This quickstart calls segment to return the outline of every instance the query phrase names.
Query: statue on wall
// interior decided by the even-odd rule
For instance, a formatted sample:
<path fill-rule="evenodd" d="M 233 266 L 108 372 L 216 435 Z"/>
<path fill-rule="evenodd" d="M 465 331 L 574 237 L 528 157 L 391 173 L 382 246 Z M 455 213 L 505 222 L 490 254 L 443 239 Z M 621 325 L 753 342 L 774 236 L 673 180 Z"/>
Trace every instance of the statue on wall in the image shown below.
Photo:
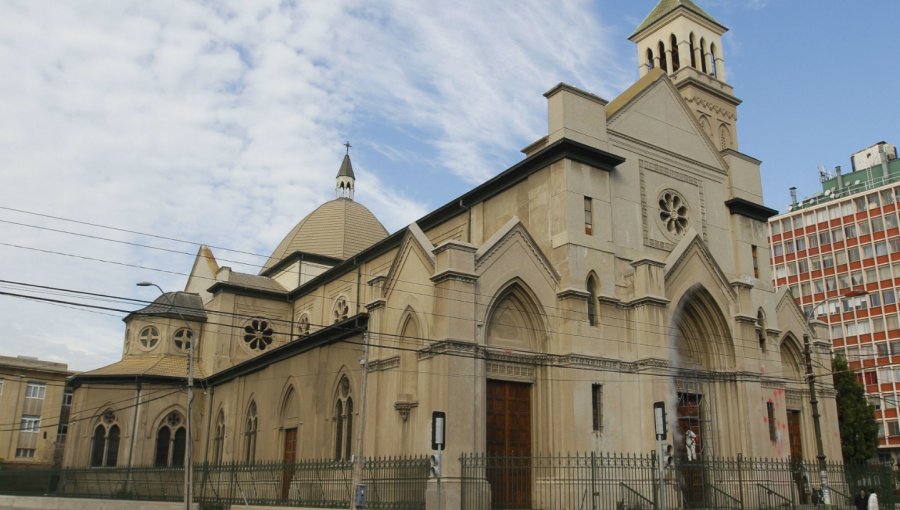
<path fill-rule="evenodd" d="M 687 461 L 692 461 L 696 460 L 696 441 L 697 435 L 691 430 L 688 428 L 684 434 L 684 441 L 686 452 Z"/>

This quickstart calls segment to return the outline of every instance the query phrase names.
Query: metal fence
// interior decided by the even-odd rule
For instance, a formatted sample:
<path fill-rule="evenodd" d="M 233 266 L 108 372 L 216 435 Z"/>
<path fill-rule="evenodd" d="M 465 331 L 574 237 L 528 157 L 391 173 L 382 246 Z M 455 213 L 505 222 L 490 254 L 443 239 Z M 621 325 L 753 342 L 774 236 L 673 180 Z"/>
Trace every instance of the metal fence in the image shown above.
<path fill-rule="evenodd" d="M 588 453 L 572 455 L 545 455 L 522 457 L 499 457 L 480 454 L 464 455 L 461 460 L 461 497 L 463 510 L 509 509 L 646 510 L 659 508 L 660 496 L 666 509 L 710 508 L 733 509 L 812 508 L 821 502 L 818 464 L 769 459 L 717 458 L 686 462 L 673 461 L 664 467 L 661 482 L 656 454 L 634 455 Z M 889 465 L 871 464 L 860 466 L 828 464 L 828 478 L 832 508 L 853 508 L 853 497 L 861 487 L 876 489 L 885 508 L 894 508 L 896 482 L 893 467 Z"/>
<path fill-rule="evenodd" d="M 193 499 L 203 508 L 226 508 L 232 505 L 302 506 L 324 508 L 347 508 L 351 500 L 353 463 L 340 461 L 309 460 L 292 463 L 272 463 L 200 465 L 194 467 Z M 127 468 L 0 469 L 0 494 L 15 495 L 35 495 L 60 497 L 165 501 L 180 501 L 184 499 L 184 468 L 178 467 L 142 466 Z M 367 458 L 363 463 L 362 482 L 368 487 L 366 507 L 377 509 L 417 510 L 425 508 L 425 493 L 429 470 L 428 457 Z"/>

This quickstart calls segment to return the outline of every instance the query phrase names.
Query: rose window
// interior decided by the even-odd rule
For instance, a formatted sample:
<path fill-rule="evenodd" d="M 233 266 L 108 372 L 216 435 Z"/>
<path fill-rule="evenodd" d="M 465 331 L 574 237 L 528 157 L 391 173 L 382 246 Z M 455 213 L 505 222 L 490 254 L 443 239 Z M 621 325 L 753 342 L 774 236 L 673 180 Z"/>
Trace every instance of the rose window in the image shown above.
<path fill-rule="evenodd" d="M 336 300 L 333 313 L 335 323 L 339 322 L 348 318 L 349 314 L 349 306 L 345 297 L 341 297 Z"/>
<path fill-rule="evenodd" d="M 140 343 L 143 348 L 148 349 L 152 349 L 158 344 L 159 340 L 159 333 L 157 328 L 153 326 L 147 326 L 140 331 L 138 338 Z"/>
<path fill-rule="evenodd" d="M 299 332 L 300 336 L 306 336 L 310 334 L 310 325 L 309 316 L 305 314 L 299 319 Z"/>
<path fill-rule="evenodd" d="M 274 331 L 270 326 L 268 321 L 264 319 L 252 319 L 244 328 L 244 340 L 250 349 L 260 351 L 264 350 L 272 343 Z"/>
<path fill-rule="evenodd" d="M 181 328 L 175 332 L 173 340 L 174 345 L 177 349 L 182 351 L 186 351 L 190 350 L 192 341 L 193 335 L 192 331 L 186 328 Z"/>
<path fill-rule="evenodd" d="M 116 421 L 116 417 L 113 411 L 108 409 L 103 413 L 102 418 L 103 422 L 107 424 L 112 424 Z"/>
<path fill-rule="evenodd" d="M 182 419 L 181 415 L 177 412 L 174 411 L 167 416 L 166 421 L 169 426 L 173 428 L 176 428 L 181 425 Z"/>
<path fill-rule="evenodd" d="M 688 226 L 689 214 L 689 210 L 685 201 L 680 195 L 673 191 L 666 191 L 659 197 L 660 218 L 667 231 L 671 234 L 680 236 L 684 234 Z"/>

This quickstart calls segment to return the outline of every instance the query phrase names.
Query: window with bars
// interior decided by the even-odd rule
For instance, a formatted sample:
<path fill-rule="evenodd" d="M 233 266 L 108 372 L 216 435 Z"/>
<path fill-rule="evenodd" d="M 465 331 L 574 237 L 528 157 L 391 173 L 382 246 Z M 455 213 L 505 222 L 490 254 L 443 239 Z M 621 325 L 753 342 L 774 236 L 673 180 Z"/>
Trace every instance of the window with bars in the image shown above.
<path fill-rule="evenodd" d="M 593 231 L 593 215 L 592 198 L 588 197 L 584 197 L 584 212 L 585 234 L 592 235 Z"/>
<path fill-rule="evenodd" d="M 593 431 L 598 432 L 602 432 L 602 392 L 603 388 L 601 384 L 592 384 L 592 421 Z"/>

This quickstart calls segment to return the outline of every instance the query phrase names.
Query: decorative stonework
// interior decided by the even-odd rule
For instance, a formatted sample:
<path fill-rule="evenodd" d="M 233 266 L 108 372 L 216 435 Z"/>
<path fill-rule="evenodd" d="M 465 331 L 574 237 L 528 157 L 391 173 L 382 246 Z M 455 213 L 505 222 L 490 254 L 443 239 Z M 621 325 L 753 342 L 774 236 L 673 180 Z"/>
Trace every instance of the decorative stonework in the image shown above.
<path fill-rule="evenodd" d="M 301 337 L 309 335 L 311 328 L 309 314 L 303 313 L 300 318 L 298 322 L 298 332 Z"/>
<path fill-rule="evenodd" d="M 369 361 L 368 368 L 370 372 L 390 370 L 390 369 L 399 368 L 400 364 L 400 356 L 395 356 L 387 358 Z"/>
<path fill-rule="evenodd" d="M 335 301 L 332 314 L 333 314 L 333 322 L 337 323 L 347 319 L 349 316 L 349 306 L 347 300 L 344 296 L 339 296 Z"/>
<path fill-rule="evenodd" d="M 418 401 L 396 401 L 394 405 L 395 410 L 397 410 L 401 418 L 405 423 L 409 417 L 410 411 L 418 406 Z"/>
<path fill-rule="evenodd" d="M 677 191 L 669 189 L 662 192 L 658 200 L 659 210 L 659 218 L 662 224 L 663 232 L 668 232 L 670 236 L 675 239 L 680 239 L 684 234 L 689 226 L 690 212 L 687 202 Z"/>
<path fill-rule="evenodd" d="M 707 231 L 705 205 L 702 181 L 689 175 L 662 166 L 657 163 L 641 159 L 639 163 L 642 218 L 642 230 L 644 245 L 654 248 L 672 251 L 687 227 L 687 217 L 682 215 L 690 214 L 690 225 L 701 234 L 703 241 L 707 242 Z M 678 181 L 696 189 L 699 199 L 699 206 L 697 212 L 691 212 L 682 193 L 668 188 L 660 194 L 652 204 L 653 198 L 648 199 L 648 173 L 655 173 Z M 668 240 L 659 240 L 651 237 L 650 225 L 656 225 L 658 229 Z M 666 217 L 665 222 L 662 216 L 662 203 L 666 204 Z M 654 221 L 647 214 L 660 217 Z M 674 197 L 679 197 L 676 205 Z M 669 228 L 669 219 L 673 228 Z M 686 209 L 680 209 L 683 204 Z"/>
<path fill-rule="evenodd" d="M 533 381 L 535 378 L 535 370 L 534 366 L 523 365 L 519 364 L 499 362 L 489 362 L 486 363 L 486 371 L 488 375 L 509 379 L 525 381 Z"/>
<path fill-rule="evenodd" d="M 269 324 L 268 320 L 261 318 L 254 318 L 247 322 L 244 327 L 244 332 L 243 339 L 246 345 L 250 350 L 257 351 L 264 351 L 273 341 L 274 330 Z"/>

